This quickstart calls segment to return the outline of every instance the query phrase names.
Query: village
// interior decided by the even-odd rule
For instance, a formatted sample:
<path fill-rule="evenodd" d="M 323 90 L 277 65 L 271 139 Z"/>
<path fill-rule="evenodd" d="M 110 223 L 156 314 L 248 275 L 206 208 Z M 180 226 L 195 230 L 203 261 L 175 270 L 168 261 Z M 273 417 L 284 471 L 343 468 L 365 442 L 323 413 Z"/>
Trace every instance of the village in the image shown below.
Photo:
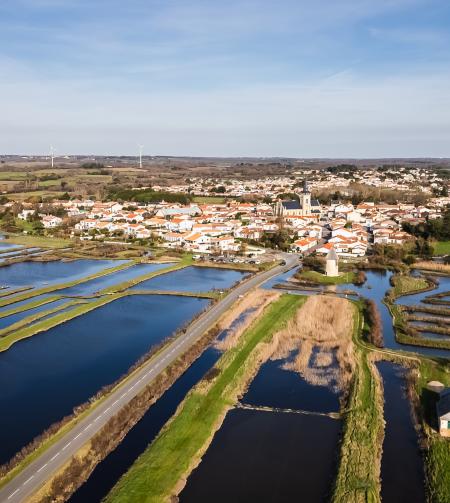
<path fill-rule="evenodd" d="M 317 180 L 310 185 L 307 179 L 296 179 L 278 180 L 275 191 L 268 190 L 275 185 L 272 179 L 254 181 L 265 196 L 263 200 L 248 202 L 238 197 L 243 194 L 236 184 L 230 186 L 228 197 L 219 202 L 193 202 L 187 204 L 160 202 L 147 204 L 131 201 L 101 201 L 77 198 L 39 203 L 6 201 L 0 211 L 12 213 L 17 223 L 23 222 L 23 233 L 35 232 L 87 240 L 123 243 L 137 240 L 168 249 L 180 249 L 194 254 L 196 258 L 203 256 L 239 256 L 255 256 L 264 252 L 265 247 L 278 248 L 301 256 L 313 252 L 319 255 L 327 255 L 332 248 L 340 256 L 348 259 L 365 257 L 371 245 L 404 245 L 414 238 L 403 229 L 405 224 L 415 225 L 441 217 L 443 211 L 450 202 L 448 195 L 433 196 L 431 184 L 427 186 L 428 193 L 424 204 L 400 202 L 393 204 L 382 202 L 364 201 L 354 204 L 345 197 L 323 205 L 314 197 L 325 183 Z M 169 192 L 186 193 L 188 185 L 171 187 Z M 327 174 L 327 187 L 337 183 L 333 174 Z M 373 174 L 365 183 L 382 183 Z M 196 195 L 198 186 L 188 186 Z M 447 195 L 445 182 L 438 180 Z M 346 180 L 340 173 L 339 186 Z M 250 182 L 245 182 L 247 188 L 254 187 Z M 152 187 L 153 191 L 164 190 L 160 187 Z M 202 193 L 204 197 L 214 193 Z M 146 189 L 138 188 L 136 193 Z"/>

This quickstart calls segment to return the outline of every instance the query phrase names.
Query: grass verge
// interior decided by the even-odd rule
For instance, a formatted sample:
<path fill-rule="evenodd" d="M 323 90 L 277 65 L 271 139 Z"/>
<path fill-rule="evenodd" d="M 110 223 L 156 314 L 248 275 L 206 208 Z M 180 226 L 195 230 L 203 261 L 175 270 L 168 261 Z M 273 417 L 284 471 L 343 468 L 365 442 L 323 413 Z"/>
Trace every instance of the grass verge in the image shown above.
<path fill-rule="evenodd" d="M 216 376 L 205 391 L 200 385 L 193 389 L 184 401 L 175 415 L 163 429 L 156 439 L 138 459 L 106 498 L 106 502 L 160 502 L 170 497 L 179 481 L 189 473 L 193 462 L 198 459 L 216 429 L 218 420 L 234 402 L 246 375 L 248 357 L 259 343 L 269 339 L 294 313 L 305 299 L 299 296 L 283 295 L 280 299 L 267 308 L 263 316 L 245 331 L 239 344 L 224 354 L 216 366 Z"/>
<path fill-rule="evenodd" d="M 355 342 L 355 374 L 350 393 L 347 413 L 344 422 L 339 463 L 332 500 L 335 503 L 380 502 L 380 468 L 383 432 L 383 401 L 380 383 L 374 376 L 372 365 L 368 357 L 368 351 L 357 343 L 360 339 L 364 323 L 362 315 L 362 307 L 359 303 L 355 303 L 353 338 Z"/>

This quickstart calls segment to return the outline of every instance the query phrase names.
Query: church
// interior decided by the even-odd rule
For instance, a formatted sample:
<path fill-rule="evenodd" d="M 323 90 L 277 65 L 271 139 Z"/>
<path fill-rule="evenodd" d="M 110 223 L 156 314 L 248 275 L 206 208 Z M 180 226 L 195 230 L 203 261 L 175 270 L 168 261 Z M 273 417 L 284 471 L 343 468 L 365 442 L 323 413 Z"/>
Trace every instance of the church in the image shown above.
<path fill-rule="evenodd" d="M 297 194 L 296 193 L 297 198 L 289 201 L 277 201 L 275 208 L 275 216 L 279 217 L 302 216 L 312 216 L 316 215 L 320 216 L 321 210 L 319 201 L 311 198 L 311 194 L 306 179 L 303 184 L 303 191 Z"/>

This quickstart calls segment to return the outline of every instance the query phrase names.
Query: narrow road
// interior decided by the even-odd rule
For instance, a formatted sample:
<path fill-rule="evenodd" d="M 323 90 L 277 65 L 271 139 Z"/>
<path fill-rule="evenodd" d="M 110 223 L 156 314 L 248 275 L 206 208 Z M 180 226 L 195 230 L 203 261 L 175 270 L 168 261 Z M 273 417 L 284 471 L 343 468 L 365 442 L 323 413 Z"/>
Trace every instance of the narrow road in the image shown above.
<path fill-rule="evenodd" d="M 91 438 L 123 407 L 181 354 L 228 310 L 234 302 L 251 289 L 260 285 L 274 276 L 286 272 L 294 267 L 298 263 L 296 255 L 282 254 L 286 265 L 280 265 L 270 270 L 256 275 L 243 282 L 234 289 L 223 299 L 215 304 L 189 326 L 187 331 L 176 339 L 118 388 L 106 399 L 59 440 L 23 470 L 0 490 L 0 502 L 15 503 L 22 502 L 35 492 L 62 466 Z"/>

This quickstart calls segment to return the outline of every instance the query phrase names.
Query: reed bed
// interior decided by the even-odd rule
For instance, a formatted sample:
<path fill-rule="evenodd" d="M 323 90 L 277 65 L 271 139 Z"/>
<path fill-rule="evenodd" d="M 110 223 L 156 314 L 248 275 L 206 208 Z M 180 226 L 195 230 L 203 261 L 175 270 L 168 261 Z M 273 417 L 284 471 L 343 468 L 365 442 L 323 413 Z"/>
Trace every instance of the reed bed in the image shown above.
<path fill-rule="evenodd" d="M 414 264 L 414 268 L 432 271 L 446 274 L 450 274 L 450 264 L 437 263 L 432 261 L 419 261 Z"/>
<path fill-rule="evenodd" d="M 287 323 L 285 328 L 276 334 L 267 349 L 272 359 L 288 359 L 283 368 L 299 373 L 309 384 L 329 386 L 337 392 L 346 390 L 350 381 L 354 367 L 353 343 L 351 339 L 354 310 L 351 304 L 346 299 L 324 296 L 313 296 L 308 298 L 304 305 Z M 287 358 L 294 354 L 293 358 Z"/>

